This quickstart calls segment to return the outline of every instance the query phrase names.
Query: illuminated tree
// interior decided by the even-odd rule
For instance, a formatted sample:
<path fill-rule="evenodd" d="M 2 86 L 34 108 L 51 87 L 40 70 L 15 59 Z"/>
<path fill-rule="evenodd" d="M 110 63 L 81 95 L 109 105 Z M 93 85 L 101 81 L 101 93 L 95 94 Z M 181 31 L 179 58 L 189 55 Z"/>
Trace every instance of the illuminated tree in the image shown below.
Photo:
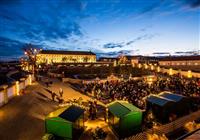
<path fill-rule="evenodd" d="M 25 44 L 23 48 L 22 48 L 24 52 L 24 53 L 27 57 L 28 58 L 27 62 L 28 66 L 31 66 L 31 69 L 28 70 L 31 70 L 33 74 L 35 73 L 36 63 L 36 55 L 42 50 L 34 46 L 30 43 L 29 44 Z"/>

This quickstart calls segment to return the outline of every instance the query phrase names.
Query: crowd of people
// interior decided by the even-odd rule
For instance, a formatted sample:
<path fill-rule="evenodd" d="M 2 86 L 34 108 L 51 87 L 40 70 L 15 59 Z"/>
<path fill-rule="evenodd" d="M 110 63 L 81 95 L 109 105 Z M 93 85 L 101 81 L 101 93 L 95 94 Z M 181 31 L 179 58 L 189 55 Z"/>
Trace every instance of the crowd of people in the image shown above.
<path fill-rule="evenodd" d="M 92 94 L 94 96 L 99 100 L 105 103 L 108 103 L 116 99 L 121 100 L 126 100 L 133 104 L 142 109 L 145 109 L 145 101 L 144 97 L 148 96 L 150 94 L 157 94 L 163 91 L 169 91 L 189 97 L 195 97 L 200 98 L 200 81 L 198 80 L 186 79 L 179 76 L 172 76 L 170 77 L 158 77 L 156 81 L 150 84 L 144 80 L 143 79 L 137 80 L 118 81 L 118 80 L 113 81 L 99 82 L 91 82 L 83 84 L 83 89 L 84 93 L 88 94 Z"/>

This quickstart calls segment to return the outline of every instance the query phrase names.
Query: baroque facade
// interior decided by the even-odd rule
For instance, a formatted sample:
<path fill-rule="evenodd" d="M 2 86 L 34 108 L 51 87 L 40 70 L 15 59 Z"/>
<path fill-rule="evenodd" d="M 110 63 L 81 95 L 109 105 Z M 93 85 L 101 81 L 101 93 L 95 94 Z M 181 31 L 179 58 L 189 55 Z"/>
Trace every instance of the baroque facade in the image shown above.
<path fill-rule="evenodd" d="M 169 57 L 165 57 L 159 60 L 159 65 L 162 66 L 196 66 L 200 65 L 200 56 L 173 56 Z"/>
<path fill-rule="evenodd" d="M 61 63 L 95 63 L 96 61 L 96 54 L 93 53 L 88 51 L 65 51 L 49 50 L 43 50 L 38 54 L 36 56 L 36 63 L 39 64 L 46 63 L 44 64 Z"/>

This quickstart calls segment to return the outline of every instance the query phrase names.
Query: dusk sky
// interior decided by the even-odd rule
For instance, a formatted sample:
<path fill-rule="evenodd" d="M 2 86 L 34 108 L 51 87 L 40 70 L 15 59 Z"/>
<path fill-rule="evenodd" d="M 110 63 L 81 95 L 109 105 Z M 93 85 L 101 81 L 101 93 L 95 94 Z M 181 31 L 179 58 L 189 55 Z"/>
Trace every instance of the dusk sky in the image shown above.
<path fill-rule="evenodd" d="M 17 57 L 22 55 L 22 48 L 25 43 L 31 43 L 36 46 L 45 49 L 73 50 L 86 51 L 90 50 L 98 54 L 98 56 L 116 56 L 121 54 L 136 55 L 151 55 L 155 52 L 168 52 L 172 53 L 179 52 L 196 51 L 200 50 L 200 31 L 199 27 L 200 23 L 200 0 L 35 0 L 31 2 L 31 0 L 0 0 L 0 57 Z"/>

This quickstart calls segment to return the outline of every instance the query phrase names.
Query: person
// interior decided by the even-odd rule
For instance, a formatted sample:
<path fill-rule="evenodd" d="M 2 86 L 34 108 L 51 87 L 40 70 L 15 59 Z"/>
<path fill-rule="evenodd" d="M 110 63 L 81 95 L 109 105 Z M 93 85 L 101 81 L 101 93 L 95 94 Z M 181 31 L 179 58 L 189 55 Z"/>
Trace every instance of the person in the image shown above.
<path fill-rule="evenodd" d="M 63 95 L 63 89 L 61 87 L 59 90 L 60 97 L 64 96 Z"/>
<path fill-rule="evenodd" d="M 59 103 L 63 103 L 65 101 L 60 97 L 58 96 L 56 97 Z"/>
<path fill-rule="evenodd" d="M 55 101 L 55 99 L 56 93 L 54 92 L 52 92 L 51 97 L 52 95 L 52 100 Z"/>
<path fill-rule="evenodd" d="M 48 89 L 49 85 L 49 84 L 46 80 L 45 84 L 46 82 L 46 86 Z"/>

